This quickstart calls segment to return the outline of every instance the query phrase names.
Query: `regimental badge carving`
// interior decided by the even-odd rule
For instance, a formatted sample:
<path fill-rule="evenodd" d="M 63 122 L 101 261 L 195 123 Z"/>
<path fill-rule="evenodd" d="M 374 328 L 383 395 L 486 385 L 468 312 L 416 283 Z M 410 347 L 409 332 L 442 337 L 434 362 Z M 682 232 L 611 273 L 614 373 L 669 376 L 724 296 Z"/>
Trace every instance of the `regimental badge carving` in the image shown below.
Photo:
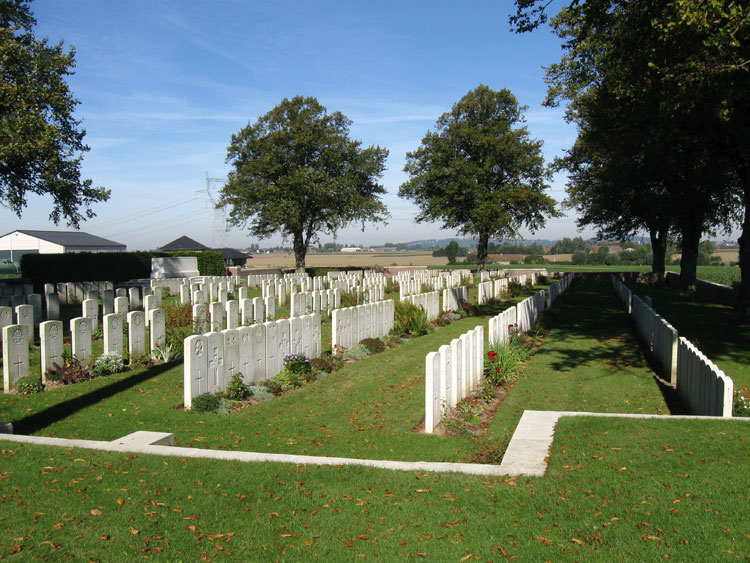
<path fill-rule="evenodd" d="M 134 315 L 133 318 L 134 325 L 138 327 L 141 326 L 142 320 L 141 315 Z"/>
<path fill-rule="evenodd" d="M 58 326 L 59 325 L 51 325 L 49 331 L 49 335 L 50 339 L 57 339 L 59 333 Z"/>
<path fill-rule="evenodd" d="M 88 331 L 88 323 L 83 322 L 79 324 L 79 332 L 82 334 L 86 334 Z"/>
<path fill-rule="evenodd" d="M 17 344 L 22 342 L 23 340 L 23 330 L 19 328 L 15 328 L 12 335 L 12 340 Z"/>
<path fill-rule="evenodd" d="M 204 349 L 203 342 L 200 340 L 195 341 L 194 350 L 196 356 L 202 356 L 204 351 Z"/>

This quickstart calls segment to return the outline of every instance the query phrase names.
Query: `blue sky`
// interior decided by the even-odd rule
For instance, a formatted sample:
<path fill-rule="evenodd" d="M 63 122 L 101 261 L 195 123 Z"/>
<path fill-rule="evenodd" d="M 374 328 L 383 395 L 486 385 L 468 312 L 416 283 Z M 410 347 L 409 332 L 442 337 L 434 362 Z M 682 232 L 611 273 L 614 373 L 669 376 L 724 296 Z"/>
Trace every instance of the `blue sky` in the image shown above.
<path fill-rule="evenodd" d="M 130 250 L 156 248 L 184 234 L 212 247 L 224 243 L 237 247 L 278 244 L 280 237 L 259 241 L 238 228 L 217 238 L 214 233 L 215 215 L 206 192 L 206 175 L 222 179 L 230 168 L 224 161 L 231 135 L 282 101 L 297 95 L 314 96 L 330 111 L 339 110 L 354 121 L 349 135 L 367 145 L 377 144 L 389 150 L 388 168 L 382 180 L 389 194 L 383 198 L 393 216 L 387 226 L 352 227 L 338 234 L 338 242 L 366 245 L 454 236 L 438 224 L 414 224 L 415 206 L 397 197 L 406 152 L 415 149 L 439 116 L 481 82 L 495 89 L 509 88 L 528 109 L 525 116 L 531 136 L 544 141 L 544 154 L 549 161 L 570 145 L 576 136 L 574 127 L 564 122 L 561 110 L 541 106 L 546 90 L 542 66 L 560 60 L 560 43 L 546 28 L 525 36 L 510 33 L 507 22 L 512 1 L 257 2 L 228 0 L 220 2 L 165 1 L 37 0 L 30 5 L 38 21 L 36 34 L 76 48 L 76 72 L 68 81 L 72 92 L 81 102 L 77 110 L 91 150 L 84 156 L 83 173 L 97 184 L 112 190 L 111 201 L 94 207 L 98 217 L 81 224 L 82 230 L 126 244 Z M 33 197 L 21 220 L 4 208 L 0 208 L 2 233 L 17 229 L 65 229 L 48 221 L 49 200 Z M 548 221 L 548 227 L 527 238 L 558 238 L 578 235 L 573 215 Z M 549 194 L 559 201 L 564 197 L 564 178 L 556 177 Z"/>

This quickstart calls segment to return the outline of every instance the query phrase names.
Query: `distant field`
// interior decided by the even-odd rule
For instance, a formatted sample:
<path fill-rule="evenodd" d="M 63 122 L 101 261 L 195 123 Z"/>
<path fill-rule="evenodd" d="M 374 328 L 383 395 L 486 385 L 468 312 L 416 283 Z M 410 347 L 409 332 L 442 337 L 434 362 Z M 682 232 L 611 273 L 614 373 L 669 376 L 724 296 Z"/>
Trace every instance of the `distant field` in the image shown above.
<path fill-rule="evenodd" d="M 343 267 L 350 266 L 354 267 L 397 266 L 443 266 L 447 264 L 447 257 L 434 258 L 431 251 L 424 252 L 342 253 L 308 254 L 306 260 L 306 267 Z M 289 269 L 295 266 L 293 253 L 286 254 L 275 253 L 273 254 L 256 254 L 248 262 L 246 267 L 251 269 L 262 268 L 282 268 Z"/>

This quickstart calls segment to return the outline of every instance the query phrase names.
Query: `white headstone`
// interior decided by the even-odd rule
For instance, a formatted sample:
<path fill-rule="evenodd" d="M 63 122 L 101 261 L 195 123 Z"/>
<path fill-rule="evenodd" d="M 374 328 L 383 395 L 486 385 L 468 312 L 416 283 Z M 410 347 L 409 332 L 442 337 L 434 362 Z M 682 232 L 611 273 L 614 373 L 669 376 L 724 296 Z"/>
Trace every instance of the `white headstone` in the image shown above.
<path fill-rule="evenodd" d="M 127 297 L 123 296 L 119 296 L 114 298 L 114 313 L 121 315 L 124 320 L 129 310 L 129 302 Z"/>
<path fill-rule="evenodd" d="M 184 340 L 184 403 L 186 408 L 190 408 L 192 399 L 200 395 L 208 392 L 208 365 L 207 361 L 208 341 L 207 337 L 203 335 L 191 335 Z"/>
<path fill-rule="evenodd" d="M 244 384 L 252 384 L 253 367 L 252 348 L 252 328 L 249 326 L 243 326 L 238 329 L 239 357 L 239 368 Z"/>
<path fill-rule="evenodd" d="M 252 346 L 253 370 L 252 381 L 257 382 L 265 379 L 266 367 L 266 326 L 262 323 L 251 325 L 252 335 Z"/>
<path fill-rule="evenodd" d="M 5 306 L 0 306 L 0 335 L 2 334 L 2 328 L 9 326 L 13 323 L 13 311 L 11 307 Z M 0 342 L 2 341 L 2 337 L 0 336 Z"/>
<path fill-rule="evenodd" d="M 270 378 L 278 374 L 281 370 L 282 358 L 279 357 L 279 342 L 278 326 L 275 321 L 272 321 L 263 323 L 266 329 L 266 372 L 265 377 Z"/>
<path fill-rule="evenodd" d="M 166 342 L 165 319 L 165 314 L 163 309 L 153 309 L 148 312 L 149 318 L 149 330 L 150 334 L 149 338 L 150 344 L 150 348 L 152 352 L 157 348 L 163 348 Z"/>
<path fill-rule="evenodd" d="M 145 313 L 142 311 L 132 311 L 127 314 L 128 330 L 128 351 L 130 362 L 146 353 L 145 338 Z"/>
<path fill-rule="evenodd" d="M 205 332 L 206 330 L 207 319 L 206 304 L 195 304 L 192 308 L 193 321 L 197 328 L 198 332 Z"/>
<path fill-rule="evenodd" d="M 265 319 L 269 321 L 275 319 L 275 296 L 270 295 L 265 298 Z"/>
<path fill-rule="evenodd" d="M 122 357 L 123 353 L 123 319 L 122 315 L 115 313 L 111 313 L 103 316 L 103 354 L 116 354 Z"/>
<path fill-rule="evenodd" d="M 263 298 L 259 297 L 255 297 L 252 301 L 253 301 L 253 318 L 255 323 L 263 323 L 265 320 L 265 310 Z"/>
<path fill-rule="evenodd" d="M 224 369 L 224 335 L 220 332 L 210 332 L 205 336 L 207 337 L 208 357 L 207 363 L 208 369 L 208 392 L 213 394 L 226 389 Z"/>
<path fill-rule="evenodd" d="M 131 311 L 139 310 L 140 306 L 140 295 L 138 287 L 133 287 L 128 289 L 129 306 Z"/>
<path fill-rule="evenodd" d="M 237 300 L 228 300 L 225 304 L 226 321 L 226 325 L 228 329 L 235 329 L 239 327 L 239 304 Z"/>
<path fill-rule="evenodd" d="M 42 300 L 40 294 L 33 293 L 26 296 L 27 303 L 33 307 L 33 312 L 34 326 L 37 327 L 42 320 Z"/>
<path fill-rule="evenodd" d="M 102 306 L 103 316 L 106 315 L 111 314 L 115 312 L 114 303 L 115 296 L 114 295 L 114 291 L 110 289 L 105 289 L 102 295 Z"/>
<path fill-rule="evenodd" d="M 425 433 L 431 434 L 440 421 L 441 410 L 440 407 L 440 355 L 436 352 L 431 352 L 426 355 L 425 365 Z"/>
<path fill-rule="evenodd" d="M 452 409 L 450 404 L 454 386 L 453 377 L 452 349 L 450 345 L 441 345 L 438 350 L 440 357 L 440 404 L 442 417 L 448 415 Z"/>
<path fill-rule="evenodd" d="M 224 313 L 225 308 L 223 302 L 213 302 L 209 304 L 210 314 L 210 327 L 211 331 L 220 331 L 223 329 Z"/>
<path fill-rule="evenodd" d="M 25 325 L 16 324 L 3 327 L 2 332 L 3 337 L 2 342 L 3 372 L 4 392 L 8 393 L 15 388 L 18 380 L 29 375 L 29 351 L 28 336 L 26 333 L 29 328 Z"/>
<path fill-rule="evenodd" d="M 301 317 L 302 323 L 302 344 L 303 352 L 308 358 L 312 358 L 313 351 L 312 340 L 313 336 L 312 319 L 312 315 L 305 315 Z"/>
<path fill-rule="evenodd" d="M 16 306 L 15 310 L 16 312 L 16 323 L 25 326 L 27 329 L 25 333 L 28 339 L 27 345 L 28 343 L 30 345 L 34 343 L 34 313 L 32 305 L 23 304 Z"/>
<path fill-rule="evenodd" d="M 239 333 L 237 329 L 227 329 L 222 331 L 224 338 L 224 382 L 225 380 L 224 390 L 233 376 L 241 372 L 240 368 L 239 351 Z"/>
<path fill-rule="evenodd" d="M 72 354 L 80 363 L 83 367 L 87 365 L 91 357 L 92 330 L 91 325 L 91 319 L 87 317 L 78 317 L 70 320 L 70 326 Z"/>

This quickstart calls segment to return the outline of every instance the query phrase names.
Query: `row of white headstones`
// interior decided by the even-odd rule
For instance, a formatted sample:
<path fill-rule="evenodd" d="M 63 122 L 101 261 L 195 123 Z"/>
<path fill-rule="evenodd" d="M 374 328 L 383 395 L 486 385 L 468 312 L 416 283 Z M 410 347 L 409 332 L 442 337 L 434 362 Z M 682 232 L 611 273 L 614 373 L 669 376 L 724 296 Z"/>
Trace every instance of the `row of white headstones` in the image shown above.
<path fill-rule="evenodd" d="M 133 311 L 126 314 L 114 313 L 104 315 L 102 324 L 103 342 L 103 353 L 122 356 L 125 345 L 123 318 L 128 324 L 127 348 L 130 359 L 139 357 L 147 353 L 145 336 L 146 318 L 150 319 L 149 326 L 149 349 L 153 351 L 165 345 L 166 336 L 164 311 L 160 309 L 150 309 L 147 316 L 145 311 Z M 6 393 L 14 389 L 19 379 L 28 376 L 30 372 L 29 351 L 29 326 L 25 324 L 13 324 L 2 328 L 3 380 L 3 388 Z M 40 323 L 40 355 L 42 382 L 46 382 L 49 370 L 57 370 L 63 367 L 64 338 L 62 321 L 54 320 Z M 87 365 L 92 357 L 92 334 L 96 329 L 90 317 L 78 317 L 70 320 L 71 354 L 83 365 Z"/>
<path fill-rule="evenodd" d="M 189 409 L 194 398 L 205 393 L 215 393 L 226 390 L 231 378 L 238 373 L 245 384 L 254 384 L 277 375 L 284 368 L 284 358 L 290 354 L 301 355 L 309 359 L 321 356 L 321 318 L 319 313 L 292 318 L 266 322 L 190 336 L 184 340 L 184 406 Z"/>
<path fill-rule="evenodd" d="M 474 393 L 481 384 L 484 370 L 484 346 L 485 326 L 479 325 L 473 329 L 439 348 L 437 352 L 429 352 L 425 359 L 425 433 L 433 433 L 442 420 L 454 410 L 459 402 Z M 491 345 L 509 340 L 511 331 L 525 332 L 532 328 L 539 314 L 551 304 L 552 300 L 562 294 L 572 281 L 574 275 L 570 274 L 546 290 L 542 290 L 500 313 L 489 320 L 489 340 Z"/>

